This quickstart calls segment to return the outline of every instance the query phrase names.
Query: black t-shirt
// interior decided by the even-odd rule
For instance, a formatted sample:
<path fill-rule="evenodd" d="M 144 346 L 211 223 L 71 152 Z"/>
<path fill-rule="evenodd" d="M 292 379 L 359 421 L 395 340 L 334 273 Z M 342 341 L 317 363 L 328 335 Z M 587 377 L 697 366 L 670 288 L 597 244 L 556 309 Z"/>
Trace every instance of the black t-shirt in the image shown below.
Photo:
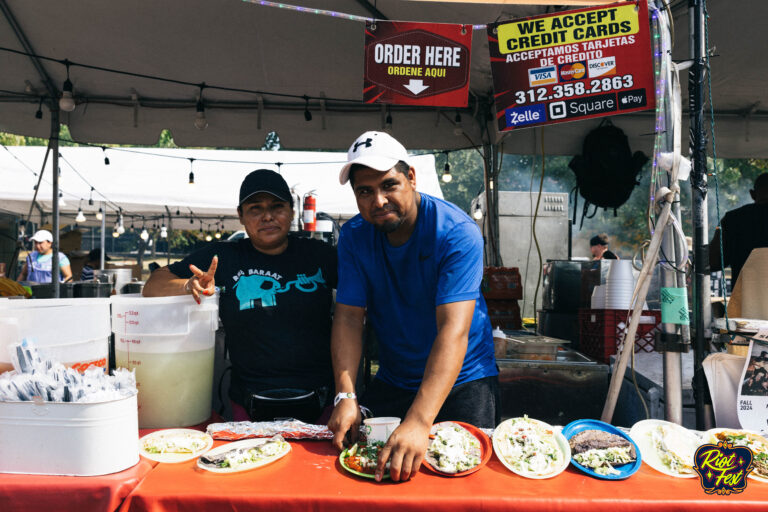
<path fill-rule="evenodd" d="M 214 255 L 218 255 L 219 261 L 215 277 L 216 286 L 220 288 L 219 314 L 225 328 L 227 345 L 233 369 L 229 397 L 242 405 L 247 393 L 279 388 L 315 389 L 333 383 L 330 350 L 332 291 L 337 285 L 337 259 L 335 247 L 318 240 L 291 236 L 287 248 L 281 255 L 267 255 L 256 250 L 247 238 L 236 241 L 213 243 L 168 267 L 178 277 L 191 278 L 190 263 L 206 271 Z"/>
<path fill-rule="evenodd" d="M 602 255 L 601 259 L 618 259 L 617 255 L 611 251 L 610 250 L 606 250 Z"/>
<path fill-rule="evenodd" d="M 736 282 L 738 276 L 751 251 L 756 248 L 768 247 L 768 203 L 758 204 L 753 203 L 741 207 L 735 210 L 727 212 L 721 221 L 722 229 L 721 238 L 723 245 L 723 266 L 730 265 L 732 270 L 732 282 Z"/>

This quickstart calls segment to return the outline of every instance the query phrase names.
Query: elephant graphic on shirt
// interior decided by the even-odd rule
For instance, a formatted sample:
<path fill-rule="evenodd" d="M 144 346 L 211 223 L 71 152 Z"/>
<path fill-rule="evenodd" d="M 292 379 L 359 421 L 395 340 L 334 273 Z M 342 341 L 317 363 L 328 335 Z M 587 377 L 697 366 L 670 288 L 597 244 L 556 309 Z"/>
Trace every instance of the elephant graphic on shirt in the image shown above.
<path fill-rule="evenodd" d="M 234 285 L 236 296 L 240 304 L 240 310 L 256 308 L 256 301 L 261 300 L 261 307 L 271 307 L 277 305 L 276 294 L 288 292 L 292 286 L 297 290 L 306 293 L 311 293 L 317 290 L 321 284 L 325 286 L 326 282 L 322 275 L 322 270 L 318 269 L 315 275 L 297 274 L 296 279 L 288 282 L 282 288 L 278 281 L 270 276 L 257 275 L 242 276 Z"/>
<path fill-rule="evenodd" d="M 261 307 L 270 307 L 276 305 L 276 295 L 281 288 L 277 280 L 269 276 L 253 275 L 248 276 L 243 276 L 233 285 L 236 292 L 236 296 L 240 303 L 240 310 L 252 309 L 256 305 L 255 300 L 261 300 Z"/>

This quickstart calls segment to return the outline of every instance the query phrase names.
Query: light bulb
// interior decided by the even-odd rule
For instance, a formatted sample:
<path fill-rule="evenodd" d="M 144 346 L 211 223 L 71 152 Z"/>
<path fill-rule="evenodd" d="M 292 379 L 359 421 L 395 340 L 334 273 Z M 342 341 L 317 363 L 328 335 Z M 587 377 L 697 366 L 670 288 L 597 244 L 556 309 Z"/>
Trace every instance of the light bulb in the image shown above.
<path fill-rule="evenodd" d="M 98 220 L 102 220 L 103 216 L 103 211 L 101 207 L 100 207 L 98 211 L 95 215 L 96 219 Z"/>
<path fill-rule="evenodd" d="M 194 185 L 195 183 L 194 171 L 190 171 L 189 175 L 189 179 L 188 184 L 190 185 Z"/>
<path fill-rule="evenodd" d="M 73 97 L 73 86 L 71 81 L 67 78 L 63 84 L 63 88 L 62 95 L 59 101 L 59 106 L 60 110 L 67 112 L 71 112 L 75 110 L 76 106 L 75 101 Z"/>
<path fill-rule="evenodd" d="M 164 224 L 160 229 L 160 237 L 163 238 L 167 238 L 168 234 L 167 232 L 167 228 Z"/>
<path fill-rule="evenodd" d="M 77 223 L 81 223 L 86 221 L 85 215 L 84 214 L 81 208 L 79 208 L 78 211 L 77 216 L 76 214 L 75 220 Z"/>
<path fill-rule="evenodd" d="M 141 233 L 140 236 L 141 239 L 145 241 L 149 239 L 149 234 L 146 228 L 144 228 Z"/>
<path fill-rule="evenodd" d="M 479 205 L 478 205 L 473 213 L 473 218 L 477 220 L 481 220 L 483 216 L 483 214 L 482 210 Z"/>
<path fill-rule="evenodd" d="M 115 230 L 114 229 L 112 235 L 114 238 L 118 238 L 120 235 L 116 227 Z"/>
<path fill-rule="evenodd" d="M 444 172 L 442 176 L 442 178 L 443 182 L 448 183 L 452 181 L 452 176 L 450 172 L 450 166 L 448 162 L 447 161 L 444 167 Z"/>
<path fill-rule="evenodd" d="M 208 242 L 212 241 L 213 238 L 209 232 L 207 235 L 206 233 L 205 240 Z"/>
<path fill-rule="evenodd" d="M 203 105 L 202 101 L 197 101 L 196 112 L 194 122 L 194 126 L 199 130 L 203 130 L 207 128 L 208 124 L 205 114 Z"/>
<path fill-rule="evenodd" d="M 223 234 L 219 231 L 217 231 L 214 235 L 214 236 L 216 239 L 220 239 L 222 235 Z"/>
<path fill-rule="evenodd" d="M 117 227 L 116 229 L 119 234 L 124 234 L 125 232 L 125 228 L 123 224 L 121 222 Z"/>

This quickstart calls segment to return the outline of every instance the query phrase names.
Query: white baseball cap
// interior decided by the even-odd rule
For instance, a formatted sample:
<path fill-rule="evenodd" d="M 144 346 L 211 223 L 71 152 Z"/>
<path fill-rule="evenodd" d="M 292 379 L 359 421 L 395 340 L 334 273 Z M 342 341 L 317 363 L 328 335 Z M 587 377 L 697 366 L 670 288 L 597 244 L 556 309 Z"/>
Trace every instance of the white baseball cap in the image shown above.
<path fill-rule="evenodd" d="M 408 155 L 404 146 L 390 135 L 384 132 L 368 131 L 358 137 L 348 150 L 348 161 L 341 170 L 339 180 L 342 185 L 346 184 L 349 179 L 349 172 L 351 167 L 356 164 L 384 172 L 389 171 L 400 161 L 408 162 Z"/>
<path fill-rule="evenodd" d="M 46 241 L 51 242 L 53 241 L 53 237 L 51 232 L 47 230 L 40 230 L 36 232 L 30 239 L 37 242 L 41 242 Z"/>

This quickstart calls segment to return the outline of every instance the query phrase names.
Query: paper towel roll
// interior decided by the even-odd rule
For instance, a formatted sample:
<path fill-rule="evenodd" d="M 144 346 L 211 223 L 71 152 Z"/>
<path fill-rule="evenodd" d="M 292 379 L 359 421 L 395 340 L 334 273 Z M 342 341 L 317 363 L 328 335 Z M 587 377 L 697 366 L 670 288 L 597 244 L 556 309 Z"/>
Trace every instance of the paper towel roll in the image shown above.
<path fill-rule="evenodd" d="M 741 316 L 745 318 L 768 320 L 768 248 L 758 248 L 753 250 L 744 265 L 739 275 L 738 280 L 741 284 Z"/>

